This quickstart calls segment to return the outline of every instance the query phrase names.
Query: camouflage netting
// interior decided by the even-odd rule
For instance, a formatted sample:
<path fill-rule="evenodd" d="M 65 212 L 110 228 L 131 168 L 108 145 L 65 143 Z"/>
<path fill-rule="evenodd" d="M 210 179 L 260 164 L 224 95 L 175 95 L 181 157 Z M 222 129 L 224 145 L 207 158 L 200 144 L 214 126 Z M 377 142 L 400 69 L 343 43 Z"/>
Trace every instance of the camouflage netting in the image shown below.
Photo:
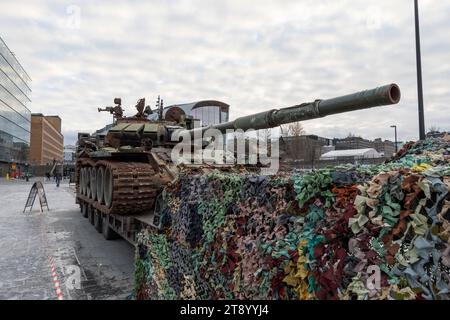
<path fill-rule="evenodd" d="M 318 170 L 310 173 L 268 177 L 217 172 L 206 175 L 181 175 L 177 183 L 166 190 L 161 233 L 141 232 L 137 249 L 135 294 L 137 299 L 449 299 L 450 235 L 450 140 L 447 136 L 407 145 L 392 162 L 375 166 L 347 166 Z"/>

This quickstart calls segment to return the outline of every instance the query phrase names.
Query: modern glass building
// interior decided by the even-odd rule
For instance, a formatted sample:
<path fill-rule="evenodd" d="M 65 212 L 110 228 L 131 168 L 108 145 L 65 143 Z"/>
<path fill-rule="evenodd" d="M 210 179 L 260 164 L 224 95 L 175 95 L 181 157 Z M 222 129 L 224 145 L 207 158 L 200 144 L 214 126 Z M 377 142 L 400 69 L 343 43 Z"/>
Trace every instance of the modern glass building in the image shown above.
<path fill-rule="evenodd" d="M 169 106 L 164 109 L 163 115 L 166 116 L 167 114 L 176 110 L 181 113 L 188 115 L 193 116 L 194 119 L 199 120 L 199 126 L 206 126 L 226 122 L 229 120 L 229 105 L 223 102 L 214 100 L 204 100 L 198 102 L 183 104 Z"/>
<path fill-rule="evenodd" d="M 28 158 L 30 139 L 31 117 L 31 113 L 28 107 L 30 103 L 31 89 L 31 79 L 17 59 L 0 36 L 0 169 L 3 169 L 1 173 L 4 177 L 6 170 L 19 170 L 20 166 L 28 162 Z"/>

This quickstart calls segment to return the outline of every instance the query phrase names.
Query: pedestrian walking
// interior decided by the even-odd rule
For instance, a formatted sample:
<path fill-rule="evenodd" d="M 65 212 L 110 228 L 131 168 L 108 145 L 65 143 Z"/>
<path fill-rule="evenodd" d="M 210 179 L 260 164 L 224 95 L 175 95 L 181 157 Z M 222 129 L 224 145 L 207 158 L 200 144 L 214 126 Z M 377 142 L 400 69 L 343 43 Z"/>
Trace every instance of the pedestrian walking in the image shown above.
<path fill-rule="evenodd" d="M 56 186 L 59 187 L 61 179 L 61 173 L 59 172 L 58 171 L 55 175 Z"/>
<path fill-rule="evenodd" d="M 28 175 L 29 171 L 29 164 L 27 163 L 25 163 L 25 178 L 26 182 L 29 182 L 29 173 Z"/>

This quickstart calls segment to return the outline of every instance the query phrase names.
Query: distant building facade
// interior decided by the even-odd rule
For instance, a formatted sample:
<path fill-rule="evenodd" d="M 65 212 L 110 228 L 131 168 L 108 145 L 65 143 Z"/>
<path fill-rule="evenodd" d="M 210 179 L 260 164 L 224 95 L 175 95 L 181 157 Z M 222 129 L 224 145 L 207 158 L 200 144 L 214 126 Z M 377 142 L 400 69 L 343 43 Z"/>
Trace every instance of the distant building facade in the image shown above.
<path fill-rule="evenodd" d="M 335 145 L 335 149 L 338 150 L 360 149 L 370 148 L 374 148 L 374 142 L 360 137 L 345 137 L 347 138 L 339 139 L 333 139 L 333 144 Z"/>
<path fill-rule="evenodd" d="M 28 161 L 30 139 L 31 113 L 29 109 L 29 105 L 31 101 L 31 79 L 17 59 L 5 43 L 0 37 L 0 172 L 3 177 L 6 173 L 15 174 L 23 168 Z"/>
<path fill-rule="evenodd" d="M 332 143 L 332 140 L 327 138 L 314 135 L 302 135 L 300 136 L 288 136 L 280 138 L 280 153 L 282 154 L 282 158 L 289 160 L 299 161 L 312 162 L 319 159 L 324 150 Z"/>
<path fill-rule="evenodd" d="M 373 141 L 359 137 L 348 137 L 341 139 L 333 139 L 333 143 L 335 147 L 335 150 L 363 149 L 373 148 L 379 153 L 388 158 L 392 156 L 395 152 L 395 143 L 391 141 L 378 138 Z"/>
<path fill-rule="evenodd" d="M 75 161 L 76 153 L 76 146 L 71 145 L 68 145 L 64 146 L 64 152 L 63 159 L 64 163 L 72 163 Z"/>
<path fill-rule="evenodd" d="M 394 142 L 387 140 L 382 141 L 382 139 L 380 138 L 378 138 L 374 140 L 374 148 L 381 154 L 385 157 L 388 157 L 386 158 L 393 156 L 395 152 L 395 142 Z"/>
<path fill-rule="evenodd" d="M 34 165 L 45 165 L 51 163 L 55 160 L 60 162 L 63 161 L 64 150 L 64 146 L 63 144 L 64 138 L 61 132 L 61 118 L 58 116 L 45 116 L 41 114 L 32 114 L 31 119 L 31 126 L 30 159 L 30 163 Z"/>
<path fill-rule="evenodd" d="M 341 139 L 336 138 L 332 139 L 313 135 L 304 135 L 300 136 L 293 136 L 281 137 L 280 142 L 280 149 L 281 161 L 288 164 L 296 166 L 314 167 L 317 165 L 336 165 L 344 163 L 381 163 L 384 159 L 389 158 L 395 153 L 395 143 L 387 140 L 376 139 L 373 141 L 358 137 L 349 137 Z"/>

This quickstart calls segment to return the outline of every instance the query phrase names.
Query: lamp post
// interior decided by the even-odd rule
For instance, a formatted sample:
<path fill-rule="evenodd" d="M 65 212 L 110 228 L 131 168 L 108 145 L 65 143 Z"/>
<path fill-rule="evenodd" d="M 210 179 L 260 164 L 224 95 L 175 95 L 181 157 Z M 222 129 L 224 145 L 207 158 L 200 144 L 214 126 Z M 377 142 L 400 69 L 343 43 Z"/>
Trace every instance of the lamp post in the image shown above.
<path fill-rule="evenodd" d="M 389 127 L 394 128 L 395 136 L 395 153 L 399 152 L 398 151 L 397 133 L 397 127 L 396 125 L 392 125 Z"/>
<path fill-rule="evenodd" d="M 422 77 L 421 55 L 420 40 L 419 17 L 418 0 L 414 0 L 415 20 L 415 29 L 416 51 L 417 77 L 418 99 L 418 104 L 419 126 L 419 136 L 420 140 L 424 140 L 425 138 L 424 110 L 423 101 Z"/>

